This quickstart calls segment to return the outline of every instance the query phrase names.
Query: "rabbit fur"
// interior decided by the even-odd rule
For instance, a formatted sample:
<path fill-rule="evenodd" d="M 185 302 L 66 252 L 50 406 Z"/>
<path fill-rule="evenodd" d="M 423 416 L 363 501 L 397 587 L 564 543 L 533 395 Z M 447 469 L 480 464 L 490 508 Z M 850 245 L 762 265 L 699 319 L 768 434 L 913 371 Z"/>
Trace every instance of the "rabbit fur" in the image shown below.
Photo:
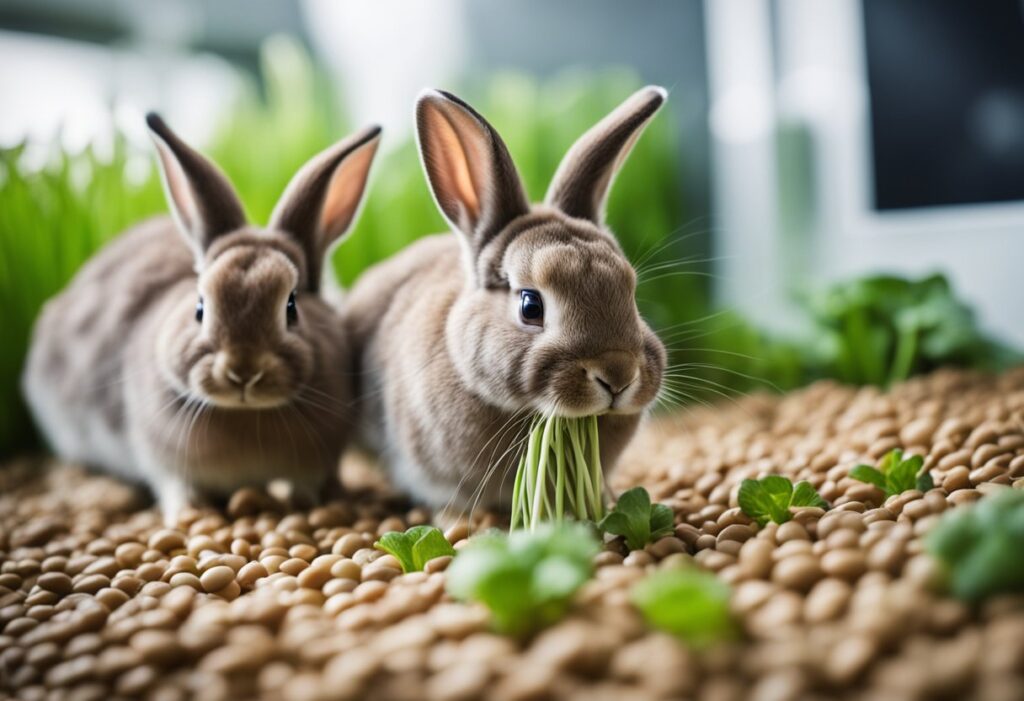
<path fill-rule="evenodd" d="M 632 436 L 645 409 L 657 396 L 665 363 L 665 348 L 639 314 L 635 301 L 636 274 L 604 220 L 605 200 L 613 179 L 643 129 L 667 97 L 663 88 L 649 87 L 638 91 L 577 141 L 559 166 L 543 203 L 531 205 L 504 142 L 491 125 L 469 105 L 448 92 L 426 91 L 416 105 L 416 127 L 422 162 L 434 199 L 454 232 L 425 237 L 392 258 L 364 272 L 348 295 L 343 313 L 348 336 L 353 340 L 360 442 L 380 455 L 394 481 L 420 502 L 457 511 L 479 505 L 508 508 L 513 480 L 511 476 L 534 415 L 598 416 L 602 464 L 610 469 Z M 535 316 L 538 296 L 543 310 L 539 325 Z"/>
<path fill-rule="evenodd" d="M 150 485 L 168 522 L 193 498 L 228 494 L 242 485 L 259 485 L 276 478 L 288 479 L 299 497 L 312 500 L 338 489 L 337 467 L 351 424 L 350 346 L 336 312 L 319 295 L 324 259 L 355 219 L 381 132 L 377 126 L 362 130 L 321 153 L 295 174 L 264 229 L 249 225 L 232 186 L 218 168 L 176 136 L 156 114 L 146 117 L 159 158 L 160 172 L 172 216 L 153 219 L 124 232 L 95 254 L 63 290 L 46 304 L 35 325 L 23 381 L 23 390 L 40 428 L 59 455 Z"/>

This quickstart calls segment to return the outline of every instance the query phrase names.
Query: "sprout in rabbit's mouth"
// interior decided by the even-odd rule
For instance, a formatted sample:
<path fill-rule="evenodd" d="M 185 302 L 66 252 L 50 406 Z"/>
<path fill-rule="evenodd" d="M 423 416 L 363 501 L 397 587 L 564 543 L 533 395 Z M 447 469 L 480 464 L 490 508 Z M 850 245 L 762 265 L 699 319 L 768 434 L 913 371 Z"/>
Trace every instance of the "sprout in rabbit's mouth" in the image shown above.
<path fill-rule="evenodd" d="M 597 416 L 573 418 L 554 415 L 537 417 L 531 429 L 526 450 L 520 460 L 514 484 L 512 500 L 511 529 L 521 527 L 532 530 L 545 521 L 560 522 L 567 519 L 598 522 L 604 515 L 604 488 L 599 449 Z"/>

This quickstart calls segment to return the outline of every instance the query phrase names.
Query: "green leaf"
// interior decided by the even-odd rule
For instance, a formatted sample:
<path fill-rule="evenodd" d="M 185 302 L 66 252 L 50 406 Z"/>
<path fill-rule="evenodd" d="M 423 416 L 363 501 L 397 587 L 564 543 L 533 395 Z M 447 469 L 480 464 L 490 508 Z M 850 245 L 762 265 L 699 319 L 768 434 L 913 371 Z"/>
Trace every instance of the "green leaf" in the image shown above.
<path fill-rule="evenodd" d="M 664 537 L 670 536 L 675 533 L 675 515 L 671 508 L 663 504 L 652 504 L 651 511 L 650 522 L 651 538 L 652 542 Z"/>
<path fill-rule="evenodd" d="M 888 487 L 887 492 L 891 495 L 900 493 L 915 488 L 916 480 L 917 475 L 923 463 L 923 459 L 919 456 L 911 456 L 910 458 L 902 460 L 885 472 Z"/>
<path fill-rule="evenodd" d="M 887 492 L 887 481 L 885 475 L 877 469 L 867 465 L 861 464 L 850 470 L 849 475 L 852 478 L 876 486 L 884 492 Z"/>
<path fill-rule="evenodd" d="M 818 507 L 824 509 L 830 508 L 828 502 L 823 499 L 809 482 L 802 480 L 795 485 L 790 505 L 790 507 Z"/>
<path fill-rule="evenodd" d="M 657 571 L 638 583 L 631 590 L 631 599 L 651 626 L 667 632 L 696 647 L 704 647 L 716 642 L 729 639 L 735 636 L 737 628 L 730 611 L 730 588 L 712 574 L 693 568 Z"/>
<path fill-rule="evenodd" d="M 477 601 L 490 609 L 493 627 L 500 632 L 516 636 L 526 635 L 559 619 L 568 608 L 575 592 L 593 574 L 592 558 L 599 550 L 599 545 L 590 528 L 580 523 L 542 524 L 535 532 L 516 531 L 511 534 L 495 533 L 474 537 L 453 561 L 446 573 L 447 590 L 455 599 Z"/>
<path fill-rule="evenodd" d="M 404 572 L 413 572 L 415 567 L 412 553 L 413 540 L 405 533 L 399 532 L 388 532 L 381 536 L 379 540 L 374 544 L 374 547 L 394 556 L 399 562 Z"/>
<path fill-rule="evenodd" d="M 795 488 L 788 478 L 776 475 L 769 475 L 758 480 L 744 479 L 738 493 L 738 504 L 743 512 L 762 526 L 771 521 L 780 524 L 791 519 L 790 507 L 798 507 L 815 506 L 827 509 L 829 505 L 807 481 L 801 481 Z"/>
<path fill-rule="evenodd" d="M 598 527 L 604 532 L 624 537 L 629 550 L 639 550 L 658 538 L 673 534 L 674 525 L 674 512 L 663 504 L 651 504 L 649 493 L 642 487 L 634 487 L 621 494 L 613 510 L 599 522 Z"/>
<path fill-rule="evenodd" d="M 613 535 L 622 536 L 627 538 L 627 546 L 630 542 L 631 524 L 628 516 L 622 512 L 612 511 L 602 519 L 598 526 L 602 531 Z"/>
<path fill-rule="evenodd" d="M 922 492 L 926 492 L 934 488 L 934 481 L 930 473 L 926 469 L 917 476 L 915 488 Z"/>
<path fill-rule="evenodd" d="M 455 556 L 455 550 L 440 530 L 432 526 L 423 525 L 411 527 L 405 532 L 387 532 L 375 543 L 375 547 L 394 556 L 399 562 L 405 573 L 422 571 L 426 562 L 436 557 L 448 555 Z"/>
<path fill-rule="evenodd" d="M 984 498 L 973 504 L 948 511 L 941 518 L 937 526 L 928 533 L 925 539 L 926 550 L 944 565 L 952 593 L 959 598 L 975 603 L 996 594 L 1024 592 L 1024 559 L 1019 556 L 1024 550 L 1024 490 L 1011 489 Z"/>
<path fill-rule="evenodd" d="M 878 469 L 882 474 L 887 475 L 902 461 L 902 449 L 896 448 L 888 452 L 883 458 L 879 464 Z"/>
<path fill-rule="evenodd" d="M 446 556 L 454 556 L 456 552 L 451 544 L 439 529 L 431 526 L 417 526 L 406 531 L 416 540 L 412 547 L 413 571 L 422 571 L 428 561 L 437 557 Z"/>
<path fill-rule="evenodd" d="M 933 488 L 934 484 L 930 474 L 922 469 L 924 462 L 923 456 L 912 455 L 904 459 L 902 449 L 893 449 L 882 458 L 877 469 L 867 465 L 859 465 L 850 470 L 849 477 L 875 485 L 885 493 L 886 498 L 911 489 L 927 491 Z"/>

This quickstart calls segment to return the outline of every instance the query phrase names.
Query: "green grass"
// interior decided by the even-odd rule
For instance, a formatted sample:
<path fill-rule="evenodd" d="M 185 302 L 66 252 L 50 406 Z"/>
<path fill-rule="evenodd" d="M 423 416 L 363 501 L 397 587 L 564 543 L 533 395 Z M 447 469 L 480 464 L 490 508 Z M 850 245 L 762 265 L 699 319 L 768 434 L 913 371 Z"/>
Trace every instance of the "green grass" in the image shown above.
<path fill-rule="evenodd" d="M 60 153 L 44 171 L 24 172 L 19 165 L 23 149 L 0 150 L 0 306 L 3 310 L 4 340 L 0 347 L 0 455 L 34 444 L 35 436 L 20 396 L 19 380 L 32 324 L 43 303 L 66 283 L 86 258 L 117 231 L 163 208 L 163 196 L 158 182 L 151 175 L 134 184 L 124 177 L 130 156 L 123 140 L 117 139 L 112 157 L 100 159 L 91 149 L 76 155 Z"/>

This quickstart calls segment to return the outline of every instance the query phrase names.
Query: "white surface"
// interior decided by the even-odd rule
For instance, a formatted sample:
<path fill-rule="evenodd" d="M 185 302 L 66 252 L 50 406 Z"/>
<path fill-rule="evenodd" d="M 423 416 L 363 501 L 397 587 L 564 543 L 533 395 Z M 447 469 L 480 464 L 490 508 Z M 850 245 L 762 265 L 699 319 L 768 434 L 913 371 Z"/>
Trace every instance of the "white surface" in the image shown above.
<path fill-rule="evenodd" d="M 33 143 L 49 145 L 59 136 L 62 146 L 76 152 L 92 142 L 101 148 L 110 144 L 111 115 L 134 143 L 148 148 L 143 115 L 151 109 L 158 110 L 184 139 L 201 144 L 209 138 L 218 118 L 237 95 L 241 83 L 235 70 L 222 60 L 212 56 L 159 51 L 142 52 L 128 48 L 110 49 L 85 43 L 0 31 L 0 95 L 4 95 L 0 116 L 0 146 L 12 146 L 26 139 Z"/>
<path fill-rule="evenodd" d="M 334 0 L 304 0 L 302 7 L 310 35 L 319 57 L 325 61 L 347 97 L 346 106 L 354 124 L 380 123 L 384 128 L 383 149 L 400 143 L 413 127 L 413 106 L 418 95 L 425 87 L 450 88 L 446 81 L 456 76 L 466 58 L 466 48 L 463 0 L 432 0 L 428 2 L 408 2 L 404 0 L 374 0 L 370 2 L 338 2 Z"/>

